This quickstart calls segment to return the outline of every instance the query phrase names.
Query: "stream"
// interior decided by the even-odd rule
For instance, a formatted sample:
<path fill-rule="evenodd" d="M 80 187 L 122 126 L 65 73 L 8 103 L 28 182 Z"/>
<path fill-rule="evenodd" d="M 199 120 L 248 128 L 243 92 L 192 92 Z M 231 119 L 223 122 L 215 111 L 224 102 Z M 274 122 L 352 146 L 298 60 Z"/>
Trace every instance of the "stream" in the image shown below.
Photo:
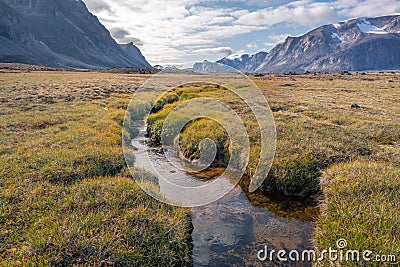
<path fill-rule="evenodd" d="M 304 250 L 312 249 L 311 239 L 314 227 L 314 221 L 318 213 L 316 200 L 284 196 L 279 194 L 267 195 L 261 192 L 249 193 L 244 192 L 240 186 L 236 186 L 232 191 L 218 201 L 204 206 L 192 208 L 191 213 L 193 228 L 192 236 L 193 250 L 192 254 L 194 266 L 311 266 L 310 262 L 279 261 L 275 259 L 271 261 L 260 261 L 257 256 L 258 252 L 267 246 L 268 250 L 296 250 L 300 253 Z M 132 140 L 132 144 L 135 149 L 135 165 L 146 170 L 151 170 L 148 161 L 149 156 L 162 175 L 170 175 L 174 181 L 181 184 L 197 186 L 210 181 L 206 179 L 201 179 L 182 170 L 177 170 L 159 149 L 148 147 L 145 136 L 146 130 L 144 123 L 139 128 L 140 132 L 138 136 Z M 160 192 L 172 197 L 177 192 L 169 192 L 169 186 L 159 180 Z"/>

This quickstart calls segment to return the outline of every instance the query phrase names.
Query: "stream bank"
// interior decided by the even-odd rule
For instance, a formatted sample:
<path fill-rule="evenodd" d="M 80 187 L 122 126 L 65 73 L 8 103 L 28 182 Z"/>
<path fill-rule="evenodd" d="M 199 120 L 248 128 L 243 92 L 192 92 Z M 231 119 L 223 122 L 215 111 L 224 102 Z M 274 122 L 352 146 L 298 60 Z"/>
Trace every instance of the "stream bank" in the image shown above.
<path fill-rule="evenodd" d="M 194 266 L 266 266 L 311 266 L 309 262 L 290 263 L 276 262 L 261 262 L 257 257 L 257 253 L 266 246 L 270 249 L 296 250 L 300 251 L 313 248 L 311 242 L 315 219 L 318 215 L 318 203 L 314 200 L 309 198 L 291 197 L 278 194 L 268 195 L 259 191 L 250 194 L 245 192 L 240 186 L 236 186 L 230 193 L 213 203 L 191 209 L 191 216 L 193 228 L 192 236 L 193 248 L 193 260 Z M 183 170 L 175 168 L 162 152 L 169 153 L 147 146 L 146 127 L 144 123 L 140 128 L 139 135 L 131 141 L 135 149 L 135 165 L 150 171 L 148 164 L 148 156 L 152 162 L 157 165 L 157 169 L 173 176 L 173 180 L 187 186 L 193 186 L 210 182 L 215 179 L 223 179 L 223 177 L 218 177 L 208 180 L 199 178 Z M 177 192 L 168 192 L 168 187 L 163 182 L 159 181 L 160 193 L 172 196 Z"/>

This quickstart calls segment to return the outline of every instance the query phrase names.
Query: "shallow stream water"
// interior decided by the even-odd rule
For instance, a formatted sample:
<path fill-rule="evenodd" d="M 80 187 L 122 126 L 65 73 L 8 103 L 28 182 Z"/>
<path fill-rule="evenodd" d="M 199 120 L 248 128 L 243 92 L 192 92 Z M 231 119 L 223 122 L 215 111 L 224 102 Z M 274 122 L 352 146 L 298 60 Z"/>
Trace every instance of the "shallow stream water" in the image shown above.
<path fill-rule="evenodd" d="M 312 248 L 311 239 L 314 226 L 313 222 L 318 213 L 317 202 L 311 199 L 289 197 L 277 194 L 266 195 L 261 192 L 251 193 L 246 193 L 237 185 L 230 193 L 216 202 L 200 207 L 192 208 L 191 215 L 193 227 L 192 237 L 193 247 L 193 261 L 195 266 L 311 266 L 310 262 L 279 262 L 275 256 L 273 260 L 260 261 L 257 256 L 258 252 L 266 247 L 269 251 L 282 249 L 287 251 L 294 250 L 301 252 Z M 208 183 L 207 179 L 200 179 L 182 170 L 177 170 L 165 157 L 159 150 L 147 146 L 145 135 L 146 127 L 142 125 L 138 136 L 132 140 L 132 145 L 136 148 L 135 157 L 135 165 L 144 169 L 151 170 L 148 164 L 148 157 L 150 157 L 155 167 L 166 175 L 170 175 L 174 181 L 181 184 L 194 186 L 204 183 Z M 168 192 L 168 186 L 162 183 L 159 184 L 161 193 L 171 196 L 176 192 Z"/>

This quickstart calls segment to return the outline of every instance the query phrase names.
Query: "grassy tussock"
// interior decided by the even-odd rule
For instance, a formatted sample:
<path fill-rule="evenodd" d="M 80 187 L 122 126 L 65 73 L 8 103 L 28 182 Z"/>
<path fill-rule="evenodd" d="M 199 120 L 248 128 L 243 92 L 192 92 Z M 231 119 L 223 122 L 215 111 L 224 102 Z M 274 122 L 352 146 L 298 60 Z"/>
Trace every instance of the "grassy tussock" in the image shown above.
<path fill-rule="evenodd" d="M 337 239 L 343 238 L 348 241 L 348 249 L 363 251 L 368 249 L 380 255 L 393 255 L 400 256 L 400 209 L 398 192 L 400 192 L 400 168 L 389 163 L 384 164 L 359 160 L 349 163 L 338 164 L 326 170 L 323 175 L 321 181 L 325 200 L 322 206 L 322 213 L 318 221 L 314 239 L 319 250 L 335 247 Z M 375 262 L 347 262 L 345 266 L 379 266 L 383 263 Z M 330 262 L 323 262 L 321 266 L 331 266 Z"/>
<path fill-rule="evenodd" d="M 0 200 L 0 266 L 102 266 L 191 265 L 189 240 L 190 228 L 187 210 L 174 208 L 161 204 L 145 194 L 129 177 L 123 156 L 121 135 L 123 118 L 131 97 L 129 93 L 144 77 L 102 74 L 84 73 L 40 73 L 2 74 L 0 86 L 3 98 L 0 113 L 1 136 L 0 147 Z"/>
<path fill-rule="evenodd" d="M 10 248 L 3 248 L 2 257 L 5 265 L 21 262 L 25 265 L 52 265 L 62 266 L 79 264 L 87 266 L 114 265 L 137 266 L 186 264 L 190 262 L 190 251 L 184 240 L 188 239 L 187 232 L 187 218 L 185 212 L 178 212 L 173 208 L 159 203 L 142 192 L 132 180 L 122 177 L 97 177 L 62 186 L 46 183 L 37 184 L 30 192 L 6 190 L 2 198 L 2 202 L 11 204 L 17 195 L 23 196 L 20 203 L 11 206 L 14 210 L 5 210 L 6 218 L 2 218 L 2 222 L 5 226 L 1 232 L 3 239 Z M 18 207 L 18 217 L 11 216 Z"/>
<path fill-rule="evenodd" d="M 214 140 L 217 150 L 216 161 L 223 163 L 227 165 L 229 161 L 231 149 L 231 145 L 230 141 L 226 132 L 217 122 L 207 119 L 201 119 L 187 125 L 180 136 L 180 146 L 181 152 L 186 159 L 193 160 L 200 159 L 201 155 L 199 148 L 199 145 L 201 141 L 207 138 Z"/>
<path fill-rule="evenodd" d="M 276 162 L 283 156 L 300 158 L 305 152 L 315 159 L 318 167 L 304 173 L 315 173 L 314 179 L 319 180 L 322 193 L 321 212 L 314 237 L 314 244 L 319 251 L 330 247 L 335 248 L 338 238 L 347 239 L 349 249 L 372 250 L 379 254 L 394 254 L 400 257 L 399 245 L 399 207 L 398 200 L 400 169 L 400 116 L 400 89 L 400 77 L 396 75 L 385 75 L 372 74 L 344 76 L 340 75 L 314 76 L 276 76 L 258 80 L 257 83 L 262 87 L 274 110 L 278 131 L 278 144 Z M 340 266 L 382 266 L 377 262 L 345 262 Z M 296 86 L 289 88 L 283 88 L 278 85 L 290 81 Z M 324 262 L 315 266 L 339 266 L 339 263 Z M 361 109 L 351 109 L 351 103 L 357 103 Z M 386 83 L 387 79 L 394 79 L 395 83 Z M 293 170 L 300 170 L 296 166 Z M 275 165 L 272 169 L 280 167 Z M 305 160 L 299 160 L 304 164 Z"/>

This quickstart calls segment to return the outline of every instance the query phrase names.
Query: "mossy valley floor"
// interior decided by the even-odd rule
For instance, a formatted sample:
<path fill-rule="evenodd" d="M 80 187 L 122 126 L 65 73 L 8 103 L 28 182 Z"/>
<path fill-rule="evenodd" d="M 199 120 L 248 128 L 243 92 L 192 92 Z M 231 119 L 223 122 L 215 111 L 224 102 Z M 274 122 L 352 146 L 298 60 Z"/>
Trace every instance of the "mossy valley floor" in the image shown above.
<path fill-rule="evenodd" d="M 0 189 L 0 266 L 151 266 L 190 265 L 190 223 L 187 210 L 174 208 L 160 203 L 148 196 L 135 184 L 125 166 L 121 142 L 121 127 L 125 111 L 133 92 L 147 76 L 126 76 L 95 73 L 36 72 L 32 73 L 0 73 L 1 106 Z"/>
<path fill-rule="evenodd" d="M 133 181 L 125 165 L 122 149 L 122 125 L 126 108 L 135 91 L 150 75 L 80 72 L 7 70 L 0 73 L 0 200 L 0 266 L 152 266 L 191 265 L 190 230 L 189 210 L 164 205 L 147 196 Z M 339 238 L 347 239 L 349 248 L 374 251 L 380 254 L 396 254 L 400 260 L 400 74 L 326 74 L 310 75 L 267 75 L 263 77 L 250 77 L 262 90 L 272 109 L 277 127 L 277 153 L 271 170 L 261 190 L 274 191 L 303 196 L 315 195 L 321 199 L 321 213 L 316 223 L 314 242 L 316 249 L 320 250 L 335 246 Z M 198 140 L 204 137 L 203 131 L 219 138 L 221 144 L 219 158 L 222 163 L 230 148 L 222 131 L 210 123 L 200 120 L 188 126 L 183 134 L 182 150 L 186 156 L 196 158 Z M 193 88 L 177 88 L 186 91 L 175 96 L 150 117 L 150 134 L 157 135 L 151 128 L 176 101 L 204 94 L 223 99 L 227 96 L 216 88 L 198 92 Z M 251 157 L 257 158 L 257 147 L 253 147 Z M 253 126 L 249 118 L 248 128 L 251 136 Z M 379 266 L 378 262 L 368 262 L 366 266 Z M 323 262 L 323 266 L 331 266 L 329 262 Z M 355 103 L 361 108 L 350 108 Z M 256 143 L 258 134 L 253 132 Z M 361 263 L 345 263 L 356 266 Z M 251 164 L 247 173 L 252 173 Z"/>

